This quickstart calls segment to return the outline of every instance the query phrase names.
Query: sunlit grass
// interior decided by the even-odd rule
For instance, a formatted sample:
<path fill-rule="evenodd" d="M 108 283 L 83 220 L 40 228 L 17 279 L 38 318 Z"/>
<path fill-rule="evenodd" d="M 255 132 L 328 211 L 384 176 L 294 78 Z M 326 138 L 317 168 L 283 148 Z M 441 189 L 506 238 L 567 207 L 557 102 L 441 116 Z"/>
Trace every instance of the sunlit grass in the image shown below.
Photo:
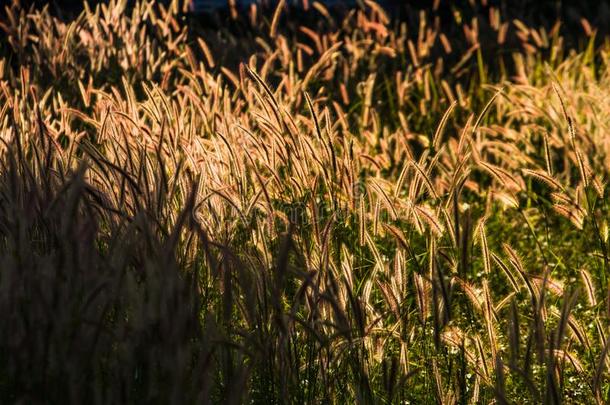
<path fill-rule="evenodd" d="M 282 19 L 283 8 L 242 17 L 251 34 L 242 37 L 225 27 L 213 32 L 186 18 L 185 4 L 111 1 L 65 22 L 42 10 L 7 7 L 0 23 L 0 164 L 0 396 L 2 402 L 145 403 L 255 402 L 260 403 L 603 403 L 610 400 L 607 368 L 609 339 L 607 178 L 610 172 L 607 101 L 610 96 L 607 46 L 596 46 L 591 26 L 588 47 L 579 52 L 565 48 L 559 28 L 528 27 L 519 21 L 503 21 L 498 10 L 469 22 L 454 21 L 463 32 L 449 36 L 434 21 L 434 12 L 422 12 L 417 27 L 393 22 L 375 2 L 340 18 L 317 3 L 313 22 L 303 25 Z M 508 37 L 519 42 L 519 48 L 494 54 L 490 45 L 501 49 Z"/>

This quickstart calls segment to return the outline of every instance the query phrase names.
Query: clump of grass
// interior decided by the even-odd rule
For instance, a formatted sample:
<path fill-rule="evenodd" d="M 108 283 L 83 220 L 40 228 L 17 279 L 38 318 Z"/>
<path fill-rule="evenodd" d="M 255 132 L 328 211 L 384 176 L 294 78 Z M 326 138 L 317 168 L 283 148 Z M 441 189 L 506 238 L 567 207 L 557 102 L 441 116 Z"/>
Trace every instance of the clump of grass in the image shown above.
<path fill-rule="evenodd" d="M 462 34 L 451 36 L 435 23 L 435 11 L 421 11 L 414 26 L 393 22 L 375 2 L 339 18 L 317 2 L 311 12 L 325 16 L 310 25 L 283 21 L 284 1 L 269 16 L 252 9 L 247 25 L 257 38 L 245 40 L 225 28 L 202 36 L 195 23 L 185 24 L 185 4 L 111 1 L 85 10 L 72 21 L 62 21 L 46 10 L 7 6 L 0 27 L 6 34 L 0 60 L 0 318 L 0 397 L 3 402 L 153 402 L 157 403 L 244 402 L 362 403 L 597 402 L 608 401 L 607 275 L 608 259 L 606 128 L 607 67 L 605 46 L 567 54 L 559 29 L 531 28 L 519 21 L 502 22 L 497 8 L 466 23 L 455 13 Z M 507 38 L 516 38 L 521 46 L 512 53 L 513 64 L 484 64 L 488 35 L 501 47 Z M 534 56 L 538 50 L 547 50 L 543 60 Z"/>

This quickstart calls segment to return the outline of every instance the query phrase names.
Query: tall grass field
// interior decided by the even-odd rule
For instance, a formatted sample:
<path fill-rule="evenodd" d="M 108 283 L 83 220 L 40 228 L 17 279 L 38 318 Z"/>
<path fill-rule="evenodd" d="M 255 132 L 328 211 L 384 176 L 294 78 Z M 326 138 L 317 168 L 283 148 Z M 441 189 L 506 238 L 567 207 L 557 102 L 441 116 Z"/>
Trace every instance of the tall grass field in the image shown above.
<path fill-rule="evenodd" d="M 391 12 L 374 1 L 361 1 L 353 8 L 328 7 L 318 1 L 285 1 L 242 9 L 232 2 L 211 16 L 193 13 L 191 1 L 120 0 L 75 2 L 69 7 L 15 0 L 4 2 L 0 11 L 0 404 L 610 404 L 610 39 L 602 22 L 610 13 L 605 1 L 582 2 L 580 10 L 563 1 L 519 2 L 531 5 L 518 11 L 510 1 L 469 0 L 395 3 Z"/>

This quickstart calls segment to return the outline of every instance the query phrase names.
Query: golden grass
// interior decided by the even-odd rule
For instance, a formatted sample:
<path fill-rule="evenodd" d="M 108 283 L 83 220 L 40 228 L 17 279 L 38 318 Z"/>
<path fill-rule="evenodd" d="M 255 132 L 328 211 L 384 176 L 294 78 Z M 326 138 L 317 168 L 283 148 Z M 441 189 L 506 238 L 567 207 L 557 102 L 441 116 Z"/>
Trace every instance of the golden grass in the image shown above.
<path fill-rule="evenodd" d="M 514 53 L 514 77 L 495 77 L 483 62 L 478 19 L 463 24 L 463 37 L 450 40 L 423 10 L 415 33 L 395 24 L 374 1 L 338 20 L 317 1 L 311 7 L 324 17 L 321 29 L 281 24 L 285 1 L 280 2 L 269 23 L 256 11 L 249 16 L 257 37 L 247 42 L 224 31 L 201 38 L 181 20 L 185 4 L 142 1 L 129 9 L 124 1 L 112 0 L 65 23 L 44 10 L 7 7 L 0 29 L 6 33 L 0 61 L 1 240 L 0 312 L 8 328 L 0 336 L 0 397 L 9 402 L 48 400 L 74 402 L 262 402 L 363 403 L 598 402 L 608 401 L 608 214 L 604 182 L 610 172 L 607 129 L 608 69 L 606 48 L 578 53 L 563 57 L 561 34 L 528 27 L 519 21 L 500 23 L 499 9 L 489 14 L 491 35 L 501 45 L 510 34 L 521 40 L 521 50 Z M 465 46 L 469 51 L 446 67 L 437 52 L 453 55 Z M 549 50 L 546 71 L 534 53 Z M 31 327 L 44 331 L 30 342 Z M 466 76 L 477 86 L 464 89 Z"/>

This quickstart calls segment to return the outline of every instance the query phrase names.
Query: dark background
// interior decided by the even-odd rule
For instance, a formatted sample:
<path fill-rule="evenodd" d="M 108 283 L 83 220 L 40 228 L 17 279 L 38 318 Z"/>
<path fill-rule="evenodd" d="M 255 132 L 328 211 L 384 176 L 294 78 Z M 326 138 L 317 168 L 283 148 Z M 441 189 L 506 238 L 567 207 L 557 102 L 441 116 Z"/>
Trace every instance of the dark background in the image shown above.
<path fill-rule="evenodd" d="M 568 36 L 572 33 L 579 36 L 582 32 L 581 19 L 585 19 L 604 36 L 610 32 L 610 0 L 407 0 L 378 0 L 385 7 L 392 18 L 412 22 L 417 19 L 420 10 L 426 10 L 439 17 L 445 31 L 451 25 L 456 25 L 454 15 L 457 10 L 466 21 L 477 15 L 487 15 L 490 7 L 499 8 L 504 21 L 518 19 L 530 26 L 540 26 L 551 27 L 556 21 L 561 20 L 563 34 Z M 5 6 L 17 1 L 23 6 L 41 7 L 47 5 L 54 14 L 62 17 L 71 18 L 82 9 L 82 0 L 56 0 L 50 1 L 38 0 L 0 0 L 0 11 Z M 210 23 L 228 23 L 228 0 L 192 0 L 192 9 L 191 16 L 198 16 L 204 20 L 211 18 Z M 331 12 L 340 14 L 346 10 L 362 4 L 362 0 L 318 0 L 328 6 Z M 279 0 L 236 0 L 237 6 L 245 13 L 251 3 L 260 4 L 262 9 L 271 13 Z M 287 13 L 286 19 L 309 18 L 301 11 L 297 13 Z M 287 3 L 294 9 L 302 7 L 303 0 L 288 0 Z M 104 2 L 99 0 L 86 0 L 92 6 Z M 309 0 L 310 5 L 315 0 Z"/>

